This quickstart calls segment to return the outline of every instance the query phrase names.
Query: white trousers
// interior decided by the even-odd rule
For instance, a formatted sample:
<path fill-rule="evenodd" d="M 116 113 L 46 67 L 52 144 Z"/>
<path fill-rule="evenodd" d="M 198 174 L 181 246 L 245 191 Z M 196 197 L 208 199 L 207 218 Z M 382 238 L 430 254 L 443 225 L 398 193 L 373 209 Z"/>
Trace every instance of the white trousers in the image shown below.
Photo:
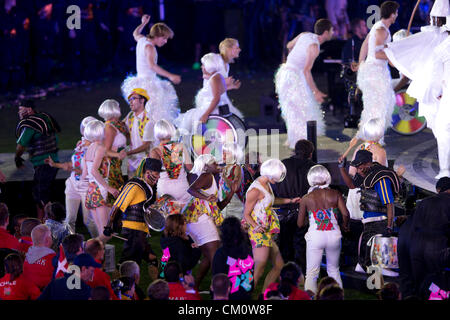
<path fill-rule="evenodd" d="M 76 232 L 75 229 L 78 212 L 80 205 L 82 210 L 83 217 L 83 221 L 86 226 L 92 237 L 97 237 L 98 233 L 97 228 L 94 221 L 85 205 L 85 201 L 89 183 L 87 181 L 85 182 L 78 181 L 71 177 L 69 177 L 65 183 L 66 187 L 65 190 L 66 200 L 65 198 L 66 206 L 66 222 L 70 227 L 73 232 Z"/>
<path fill-rule="evenodd" d="M 342 288 L 342 282 L 339 269 L 339 260 L 341 248 L 341 240 L 342 236 L 340 230 L 324 231 L 310 230 L 305 234 L 306 246 L 306 269 L 305 290 L 310 290 L 316 294 L 317 288 L 317 280 L 319 275 L 323 252 L 325 249 L 327 268 L 327 274 L 336 280 Z"/>

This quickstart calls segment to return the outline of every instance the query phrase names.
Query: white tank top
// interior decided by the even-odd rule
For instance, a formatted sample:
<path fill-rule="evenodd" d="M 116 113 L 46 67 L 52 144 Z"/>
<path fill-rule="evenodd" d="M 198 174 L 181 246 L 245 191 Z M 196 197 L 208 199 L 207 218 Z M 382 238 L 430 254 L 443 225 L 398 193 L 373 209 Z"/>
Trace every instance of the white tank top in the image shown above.
<path fill-rule="evenodd" d="M 145 53 L 145 47 L 148 45 L 154 46 L 147 37 L 142 37 L 137 41 L 136 50 L 136 61 L 137 77 L 154 77 L 157 75 L 156 74 L 151 68 Z M 158 62 L 157 61 L 157 51 L 154 58 L 154 63 Z"/>
<path fill-rule="evenodd" d="M 374 62 L 373 61 L 385 64 L 387 65 L 388 61 L 386 60 L 381 59 L 377 59 L 375 56 L 376 52 L 377 52 L 384 49 L 384 44 L 391 42 L 392 38 L 389 30 L 384 24 L 381 20 L 376 23 L 375 23 L 371 29 L 369 34 L 368 45 L 368 53 L 366 61 L 368 62 L 370 61 Z M 383 28 L 388 32 L 388 36 L 383 45 L 377 46 L 376 45 L 376 30 L 381 28 Z"/>
<path fill-rule="evenodd" d="M 247 191 L 247 193 L 251 190 L 255 188 L 259 190 L 264 194 L 264 198 L 262 200 L 258 200 L 255 205 L 253 210 L 256 214 L 257 215 L 264 213 L 265 209 L 272 206 L 274 202 L 275 198 L 271 187 L 269 183 L 270 193 L 266 190 L 262 184 L 257 180 L 255 180 L 250 186 Z"/>
<path fill-rule="evenodd" d="M 300 35 L 291 51 L 288 55 L 286 62 L 286 65 L 296 69 L 300 72 L 304 69 L 306 62 L 307 57 L 308 49 L 311 44 L 317 44 L 320 51 L 320 44 L 318 39 L 318 35 L 308 32 L 306 32 Z"/>
<path fill-rule="evenodd" d="M 116 151 L 120 148 L 122 148 L 126 147 L 127 143 L 127 140 L 124 134 L 122 134 L 117 128 L 113 128 L 116 130 L 116 134 L 112 144 L 112 149 Z"/>

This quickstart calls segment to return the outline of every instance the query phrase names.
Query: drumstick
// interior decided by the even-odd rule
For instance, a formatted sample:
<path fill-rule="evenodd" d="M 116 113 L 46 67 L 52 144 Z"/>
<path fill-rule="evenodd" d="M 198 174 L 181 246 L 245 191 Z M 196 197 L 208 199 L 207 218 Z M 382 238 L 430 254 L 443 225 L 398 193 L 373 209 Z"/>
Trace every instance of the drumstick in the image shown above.
<path fill-rule="evenodd" d="M 112 234 L 112 238 L 113 237 L 120 239 L 124 241 L 128 241 L 128 239 L 121 237 L 115 234 Z"/>
<path fill-rule="evenodd" d="M 418 0 L 414 8 L 408 24 L 407 33 L 406 31 L 406 36 L 409 36 L 410 32 L 410 30 L 413 20 L 414 17 L 419 5 L 421 1 L 422 0 Z"/>

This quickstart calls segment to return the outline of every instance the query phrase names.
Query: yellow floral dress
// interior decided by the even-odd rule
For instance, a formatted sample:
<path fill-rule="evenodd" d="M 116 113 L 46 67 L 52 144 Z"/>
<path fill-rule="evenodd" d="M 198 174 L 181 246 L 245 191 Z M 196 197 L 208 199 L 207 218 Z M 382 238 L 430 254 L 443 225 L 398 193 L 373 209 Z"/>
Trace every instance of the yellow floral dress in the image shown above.
<path fill-rule="evenodd" d="M 185 217 L 187 223 L 193 223 L 197 222 L 199 217 L 203 214 L 209 215 L 213 220 L 216 226 L 221 225 L 224 219 L 222 215 L 216 202 L 210 202 L 203 199 L 192 197 L 182 210 L 182 213 Z M 206 190 L 202 189 L 202 193 L 209 195 L 214 195 L 217 197 L 218 193 L 218 189 L 215 181 L 213 176 L 213 182 L 211 187 Z"/>
<path fill-rule="evenodd" d="M 263 200 L 258 200 L 251 213 L 251 217 L 257 224 L 265 229 L 264 233 L 255 232 L 253 227 L 249 226 L 248 233 L 252 248 L 269 247 L 273 247 L 273 234 L 280 232 L 280 226 L 277 214 L 272 208 L 275 198 L 272 189 L 269 184 L 270 194 L 257 179 L 250 186 L 247 192 L 255 188 L 263 192 L 264 196 Z"/>

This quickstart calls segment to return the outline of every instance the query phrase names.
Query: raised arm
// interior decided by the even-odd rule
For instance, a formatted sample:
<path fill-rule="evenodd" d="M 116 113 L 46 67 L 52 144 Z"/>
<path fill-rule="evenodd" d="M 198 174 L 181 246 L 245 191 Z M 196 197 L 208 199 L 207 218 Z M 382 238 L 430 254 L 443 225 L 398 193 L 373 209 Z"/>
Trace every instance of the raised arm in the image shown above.
<path fill-rule="evenodd" d="M 145 14 L 145 15 L 142 16 L 141 20 L 141 24 L 134 30 L 133 35 L 134 38 L 136 42 L 141 38 L 144 37 L 141 33 L 142 33 L 143 28 L 147 25 L 150 20 L 150 16 Z"/>
<path fill-rule="evenodd" d="M 319 48 L 317 44 L 313 44 L 308 47 L 307 54 L 306 63 L 303 72 L 306 79 L 308 85 L 311 89 L 314 95 L 314 96 L 318 103 L 323 103 L 326 96 L 326 94 L 322 93 L 317 87 L 313 79 L 311 71 L 315 61 L 319 54 Z"/>

